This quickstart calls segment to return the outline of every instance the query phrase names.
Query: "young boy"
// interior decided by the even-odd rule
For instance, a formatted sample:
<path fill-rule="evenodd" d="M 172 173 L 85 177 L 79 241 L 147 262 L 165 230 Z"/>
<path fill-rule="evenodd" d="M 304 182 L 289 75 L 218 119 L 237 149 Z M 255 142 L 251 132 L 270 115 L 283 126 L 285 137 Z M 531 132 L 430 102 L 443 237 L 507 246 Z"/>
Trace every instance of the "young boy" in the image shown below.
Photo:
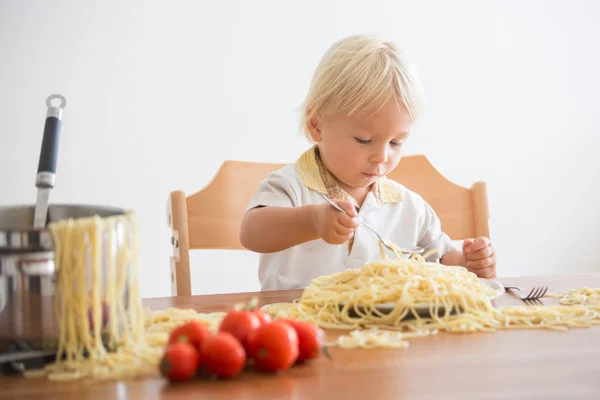
<path fill-rule="evenodd" d="M 243 218 L 240 239 L 243 246 L 260 254 L 259 277 L 263 290 L 303 289 L 315 277 L 342 271 L 348 268 L 362 268 L 366 262 L 381 259 L 378 239 L 372 232 L 357 223 L 357 217 L 372 225 L 382 236 L 402 248 L 423 247 L 425 251 L 438 250 L 428 260 L 464 267 L 484 278 L 495 277 L 495 258 L 493 246 L 486 237 L 465 240 L 461 251 L 454 249 L 448 236 L 442 232 L 439 219 L 422 197 L 386 177 L 399 163 L 403 143 L 407 140 L 421 109 L 421 91 L 417 76 L 410 63 L 395 45 L 373 36 L 357 35 L 336 42 L 326 53 L 317 67 L 303 107 L 302 130 L 315 145 L 303 154 L 296 162 L 270 174 L 260 185 Z M 338 203 L 349 215 L 342 214 L 323 199 L 322 193 Z"/>

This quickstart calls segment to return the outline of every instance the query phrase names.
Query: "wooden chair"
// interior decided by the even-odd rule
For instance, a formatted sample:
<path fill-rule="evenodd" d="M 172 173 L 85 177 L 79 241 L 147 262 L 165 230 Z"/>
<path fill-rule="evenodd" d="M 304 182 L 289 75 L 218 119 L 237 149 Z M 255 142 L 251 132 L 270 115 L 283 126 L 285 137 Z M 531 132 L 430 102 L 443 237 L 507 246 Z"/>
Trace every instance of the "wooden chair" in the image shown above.
<path fill-rule="evenodd" d="M 239 240 L 240 225 L 243 214 L 251 198 L 255 193 L 259 184 L 268 174 L 284 165 L 275 163 L 259 163 L 239 161 L 225 161 L 211 182 L 203 189 L 187 197 L 184 192 L 178 190 L 171 192 L 168 201 L 168 224 L 172 231 L 171 241 L 173 249 L 173 255 L 170 260 L 171 272 L 171 286 L 173 295 L 191 295 L 191 288 L 189 250 L 204 249 L 220 249 L 239 250 L 244 249 Z M 485 182 L 477 182 L 468 188 L 457 185 L 445 178 L 428 160 L 423 154 L 402 157 L 398 167 L 387 176 L 399 182 L 420 195 L 430 204 L 441 220 L 442 228 L 453 240 L 461 240 L 472 237 L 489 236 L 487 189 Z"/>

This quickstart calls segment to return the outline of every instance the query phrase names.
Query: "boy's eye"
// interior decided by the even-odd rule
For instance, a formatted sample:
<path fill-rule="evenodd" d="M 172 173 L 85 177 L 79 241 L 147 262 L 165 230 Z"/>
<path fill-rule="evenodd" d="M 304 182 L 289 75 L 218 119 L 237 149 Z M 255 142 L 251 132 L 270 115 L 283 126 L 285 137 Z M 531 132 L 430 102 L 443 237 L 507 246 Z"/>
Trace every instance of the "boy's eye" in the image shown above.
<path fill-rule="evenodd" d="M 390 146 L 391 145 L 394 147 L 399 147 L 404 143 L 400 142 L 390 142 Z"/>
<path fill-rule="evenodd" d="M 361 139 L 357 137 L 355 137 L 355 139 L 358 143 L 363 144 L 367 144 L 371 141 L 369 140 L 367 140 Z"/>

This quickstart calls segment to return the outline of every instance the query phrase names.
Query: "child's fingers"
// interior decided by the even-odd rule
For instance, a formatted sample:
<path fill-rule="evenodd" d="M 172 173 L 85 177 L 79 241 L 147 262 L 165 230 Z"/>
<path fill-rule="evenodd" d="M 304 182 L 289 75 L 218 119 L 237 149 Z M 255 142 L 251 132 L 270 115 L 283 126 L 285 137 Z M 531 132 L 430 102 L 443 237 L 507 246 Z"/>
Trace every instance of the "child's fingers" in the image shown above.
<path fill-rule="evenodd" d="M 330 234 L 325 236 L 324 239 L 327 242 L 331 244 L 342 244 L 346 242 L 352 238 L 353 234 L 354 233 L 347 234 L 341 233 L 343 232 L 332 231 Z"/>
<path fill-rule="evenodd" d="M 337 200 L 336 199 L 336 203 L 352 218 L 356 217 L 357 215 L 354 205 L 347 201 Z"/>
<path fill-rule="evenodd" d="M 338 218 L 339 223 L 345 227 L 349 228 L 354 229 L 358 226 L 358 222 L 353 218 L 349 217 L 348 215 L 340 214 Z"/>
<path fill-rule="evenodd" d="M 467 269 L 473 271 L 473 272 L 478 270 L 487 268 L 492 267 L 495 265 L 495 258 L 492 254 L 492 256 L 482 259 L 474 261 L 467 261 L 466 265 Z"/>
<path fill-rule="evenodd" d="M 463 242 L 462 247 L 463 253 L 465 252 L 466 248 L 467 248 L 474 243 L 474 239 L 465 239 Z"/>
<path fill-rule="evenodd" d="M 349 241 L 353 237 L 353 233 L 343 236 L 340 236 L 340 237 L 342 241 L 342 243 Z"/>
<path fill-rule="evenodd" d="M 490 245 L 490 242 L 488 238 L 485 237 L 481 237 L 476 239 L 470 245 L 465 248 L 464 246 L 463 248 L 467 254 L 469 254 L 482 249 Z"/>
<path fill-rule="evenodd" d="M 343 237 L 351 236 L 353 234 L 354 230 L 343 226 L 339 226 L 335 228 L 334 231 L 338 236 Z"/>
<path fill-rule="evenodd" d="M 489 257 L 493 255 L 494 251 L 492 247 L 488 246 L 484 248 L 467 254 L 468 260 L 471 261 L 475 261 L 484 259 Z"/>
<path fill-rule="evenodd" d="M 480 278 L 491 279 L 496 278 L 496 270 L 495 266 L 491 266 L 489 267 L 479 271 L 481 271 Z"/>

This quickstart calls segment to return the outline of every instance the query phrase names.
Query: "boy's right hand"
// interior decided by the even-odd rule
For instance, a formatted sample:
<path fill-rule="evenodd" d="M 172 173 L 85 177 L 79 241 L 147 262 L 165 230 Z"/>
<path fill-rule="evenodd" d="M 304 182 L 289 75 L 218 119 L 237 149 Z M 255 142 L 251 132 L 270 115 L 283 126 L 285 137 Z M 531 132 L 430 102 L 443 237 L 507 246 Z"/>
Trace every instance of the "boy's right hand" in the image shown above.
<path fill-rule="evenodd" d="M 341 212 L 328 203 L 323 203 L 316 206 L 313 218 L 313 226 L 318 235 L 326 242 L 332 244 L 342 244 L 352 238 L 355 230 L 359 223 L 354 219 L 357 215 L 354 207 L 350 202 L 344 201 L 338 201 L 334 200 L 338 205 L 348 213 L 348 215 Z"/>

